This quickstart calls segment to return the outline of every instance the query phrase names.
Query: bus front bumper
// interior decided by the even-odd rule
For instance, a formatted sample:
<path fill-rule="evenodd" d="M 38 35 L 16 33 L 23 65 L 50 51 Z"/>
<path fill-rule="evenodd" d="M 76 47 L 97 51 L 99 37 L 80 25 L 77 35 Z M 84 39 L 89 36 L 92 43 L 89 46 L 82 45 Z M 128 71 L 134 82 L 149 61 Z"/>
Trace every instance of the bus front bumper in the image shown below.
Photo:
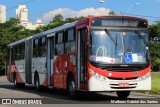
<path fill-rule="evenodd" d="M 132 80 L 111 80 L 107 78 L 106 80 L 102 80 L 98 79 L 93 76 L 89 79 L 88 84 L 88 91 L 123 91 L 127 90 L 125 91 L 130 90 L 151 90 L 151 76 L 147 77 L 148 78 L 143 79 L 140 77 L 136 79 Z M 119 85 L 121 84 L 129 84 L 127 85 Z"/>

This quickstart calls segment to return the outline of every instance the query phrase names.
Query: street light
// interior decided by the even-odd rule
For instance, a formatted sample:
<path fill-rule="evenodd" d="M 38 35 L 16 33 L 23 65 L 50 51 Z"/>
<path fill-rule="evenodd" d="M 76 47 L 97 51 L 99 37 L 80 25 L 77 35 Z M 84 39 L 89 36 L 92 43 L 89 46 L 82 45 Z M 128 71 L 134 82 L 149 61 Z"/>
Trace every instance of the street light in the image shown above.
<path fill-rule="evenodd" d="M 125 14 L 126 16 L 129 11 L 130 11 L 133 6 L 137 6 L 141 4 L 139 3 L 135 3 L 131 5 L 130 5 Z"/>
<path fill-rule="evenodd" d="M 99 0 L 100 3 L 105 3 L 105 1 L 103 0 Z"/>
<path fill-rule="evenodd" d="M 111 11 L 112 13 L 113 11 L 113 10 L 112 6 L 108 3 L 107 3 Z M 106 3 L 105 0 L 97 0 L 101 3 Z"/>

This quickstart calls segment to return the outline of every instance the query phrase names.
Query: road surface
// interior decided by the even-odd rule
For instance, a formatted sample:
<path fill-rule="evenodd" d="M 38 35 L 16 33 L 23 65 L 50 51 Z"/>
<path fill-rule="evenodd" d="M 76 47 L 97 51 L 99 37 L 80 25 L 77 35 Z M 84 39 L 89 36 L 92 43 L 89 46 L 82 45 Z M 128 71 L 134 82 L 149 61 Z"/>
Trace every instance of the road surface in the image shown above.
<path fill-rule="evenodd" d="M 98 104 L 103 106 L 111 102 L 111 99 L 116 101 L 120 100 L 114 92 L 112 93 L 93 93 L 87 94 L 83 93 L 79 99 L 74 100 L 70 98 L 65 90 L 49 89 L 48 89 L 43 92 L 37 92 L 34 86 L 28 85 L 27 84 L 25 88 L 14 88 L 13 83 L 8 82 L 8 81 L 5 76 L 1 77 L 0 78 L 0 98 L 38 98 L 45 98 L 46 100 L 50 100 L 51 98 L 52 103 L 57 104 L 63 104 L 61 105 L 68 104 L 72 104 L 68 107 L 72 107 L 74 103 L 75 104 L 80 107 L 82 107 L 78 104 L 89 104 L 88 107 L 89 107 L 93 104 L 95 104 L 91 107 L 93 107 Z M 135 100 L 133 101 L 142 99 L 140 98 L 155 99 L 160 99 L 160 96 L 144 95 L 145 94 L 134 93 L 132 92 L 128 99 L 126 99 L 130 101 Z M 159 106 L 160 104 L 147 104 L 147 107 L 152 107 L 157 105 Z M 116 107 L 122 104 L 111 104 L 111 106 L 115 105 Z M 130 104 L 130 107 L 135 107 L 135 104 Z M 129 105 L 127 104 L 126 104 L 123 105 L 122 103 L 123 107 Z M 11 107 L 10 105 L 6 105 L 6 107 Z M 143 104 L 138 104 L 141 106 L 143 106 Z M 37 106 L 40 107 L 42 106 Z M 4 107 L 4 105 L 2 106 Z"/>

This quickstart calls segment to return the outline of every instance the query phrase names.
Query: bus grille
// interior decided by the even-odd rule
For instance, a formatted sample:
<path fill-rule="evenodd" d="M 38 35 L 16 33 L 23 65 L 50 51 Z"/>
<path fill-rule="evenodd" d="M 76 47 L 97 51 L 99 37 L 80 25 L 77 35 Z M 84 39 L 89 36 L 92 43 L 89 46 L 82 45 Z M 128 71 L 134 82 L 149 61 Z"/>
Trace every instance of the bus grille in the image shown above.
<path fill-rule="evenodd" d="M 132 66 L 134 67 L 111 67 L 101 68 L 106 70 L 109 71 L 113 71 L 124 72 L 137 71 L 143 70 L 145 67 L 136 67 Z"/>
<path fill-rule="evenodd" d="M 113 80 L 133 80 L 138 78 L 138 77 L 126 78 L 125 79 L 121 78 L 108 77 L 107 76 L 108 79 Z"/>

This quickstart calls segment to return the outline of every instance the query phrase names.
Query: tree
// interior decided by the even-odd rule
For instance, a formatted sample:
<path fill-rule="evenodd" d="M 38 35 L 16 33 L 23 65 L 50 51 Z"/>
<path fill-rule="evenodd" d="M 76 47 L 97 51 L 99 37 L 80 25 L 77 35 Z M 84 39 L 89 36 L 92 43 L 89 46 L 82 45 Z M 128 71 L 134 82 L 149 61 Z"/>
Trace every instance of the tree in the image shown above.
<path fill-rule="evenodd" d="M 69 23 L 73 22 L 77 20 L 79 20 L 85 17 L 81 16 L 81 17 L 70 18 L 66 18 L 65 20 L 61 14 L 57 14 L 57 16 L 56 14 L 51 22 L 50 20 L 50 23 L 46 25 L 38 27 L 34 32 L 36 33 L 48 30 L 55 28 L 59 26 L 61 26 L 67 23 Z"/>
<path fill-rule="evenodd" d="M 10 20 L 5 23 L 1 24 L 0 25 L 0 39 L 1 37 L 0 46 L 0 51 L 1 49 L 0 54 L 0 71 L 3 70 L 4 70 L 5 66 L 4 67 L 5 63 L 7 54 L 7 46 L 8 44 L 16 41 L 29 36 L 33 35 L 34 32 L 30 30 L 26 29 L 22 26 L 20 24 L 20 20 L 15 18 L 10 18 Z"/>
<path fill-rule="evenodd" d="M 160 64 L 160 45 L 155 42 L 152 41 L 150 47 L 150 52 L 151 60 L 152 70 L 155 71 L 159 71 L 160 69 L 159 70 Z"/>
<path fill-rule="evenodd" d="M 51 22 L 52 23 L 59 21 L 57 22 L 62 21 L 63 21 L 63 16 L 60 14 L 59 14 L 55 15 L 55 16 Z"/>
<path fill-rule="evenodd" d="M 110 11 L 109 14 L 110 15 L 116 15 L 114 11 Z"/>
<path fill-rule="evenodd" d="M 160 39 L 160 26 L 159 22 L 155 22 L 157 23 L 150 25 L 150 33 L 149 31 L 150 38 L 149 39 L 151 40 L 155 37 L 159 37 Z"/>

